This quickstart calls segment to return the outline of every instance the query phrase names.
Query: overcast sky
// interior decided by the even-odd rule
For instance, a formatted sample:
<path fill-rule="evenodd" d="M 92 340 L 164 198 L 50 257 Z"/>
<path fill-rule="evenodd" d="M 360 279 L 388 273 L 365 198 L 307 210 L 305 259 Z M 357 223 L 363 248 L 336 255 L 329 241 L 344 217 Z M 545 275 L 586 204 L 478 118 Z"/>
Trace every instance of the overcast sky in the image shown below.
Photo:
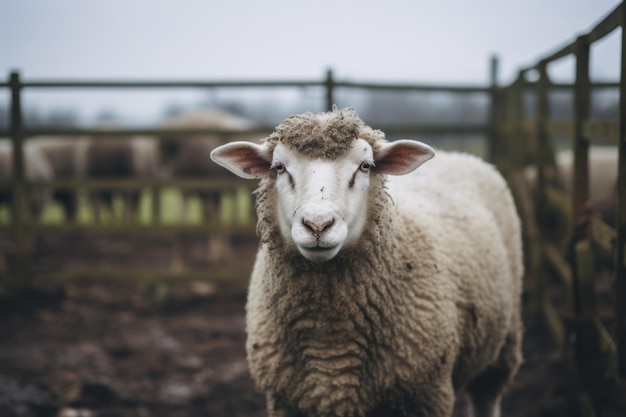
<path fill-rule="evenodd" d="M 0 70 L 7 78 L 10 71 L 17 69 L 25 79 L 43 78 L 170 79 L 214 80 L 221 79 L 320 79 L 330 66 L 337 78 L 357 81 L 487 83 L 489 57 L 496 53 L 500 58 L 500 82 L 510 82 L 519 67 L 528 65 L 589 29 L 620 3 L 616 0 L 319 0 L 306 2 L 294 0 L 101 0 L 0 0 Z M 618 31 L 592 50 L 591 74 L 595 78 L 615 80 L 619 73 Z M 571 68 L 566 60 L 561 66 Z"/>

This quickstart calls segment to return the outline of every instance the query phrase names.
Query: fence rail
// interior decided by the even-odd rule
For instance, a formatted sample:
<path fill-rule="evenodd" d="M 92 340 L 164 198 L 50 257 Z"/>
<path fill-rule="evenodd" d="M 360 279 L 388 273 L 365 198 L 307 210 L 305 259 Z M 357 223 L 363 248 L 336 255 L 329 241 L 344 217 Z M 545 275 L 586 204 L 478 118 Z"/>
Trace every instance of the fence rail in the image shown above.
<path fill-rule="evenodd" d="M 0 137 L 9 137 L 14 145 L 14 177 L 10 182 L 0 181 L 0 189 L 9 187 L 14 195 L 11 213 L 11 233 L 13 241 L 12 256 L 13 273 L 19 282 L 27 282 L 29 271 L 28 259 L 32 246 L 33 236 L 40 232 L 61 231 L 104 233 L 105 229 L 115 233 L 125 228 L 131 233 L 152 231 L 157 232 L 190 233 L 195 230 L 199 233 L 222 233 L 226 230 L 232 230 L 232 225 L 202 224 L 191 227 L 183 224 L 175 227 L 158 221 L 158 209 L 153 205 L 150 225 L 113 225 L 105 227 L 94 224 L 79 224 L 53 225 L 32 224 L 25 215 L 26 191 L 43 183 L 25 179 L 23 161 L 23 146 L 26 141 L 35 141 L 42 136 L 61 136 L 78 140 L 89 138 L 95 140 L 105 140 L 112 137 L 151 136 L 159 138 L 174 137 L 183 140 L 202 135 L 216 135 L 226 140 L 233 140 L 243 135 L 268 134 L 274 127 L 261 127 L 243 130 L 234 129 L 184 128 L 109 128 L 105 129 L 83 128 L 36 128 L 24 124 L 22 114 L 22 96 L 25 91 L 71 89 L 75 90 L 98 89 L 109 91 L 113 89 L 235 89 L 320 88 L 325 90 L 324 98 L 326 109 L 332 109 L 337 89 L 361 89 L 371 91 L 402 91 L 439 92 L 461 94 L 484 94 L 490 97 L 495 90 L 496 73 L 492 73 L 492 85 L 438 85 L 424 84 L 362 83 L 337 80 L 329 69 L 323 78 L 316 80 L 264 81 L 243 81 L 223 80 L 209 81 L 151 80 L 63 80 L 35 79 L 23 80 L 17 72 L 11 73 L 8 82 L 0 84 L 0 89 L 7 88 L 11 92 L 10 126 L 6 129 L 0 129 Z M 237 187 L 252 187 L 249 182 L 208 179 L 200 181 L 188 178 L 162 179 L 54 180 L 44 184 L 56 190 L 105 189 L 132 190 L 145 189 L 158 190 L 167 187 L 175 187 L 179 189 L 231 190 Z M 390 135 L 419 134 L 476 134 L 487 135 L 493 130 L 489 124 L 463 124 L 457 125 L 436 124 L 430 125 L 376 126 Z M 254 224 L 241 228 L 254 234 Z M 494 57 L 492 67 L 496 66 Z"/>

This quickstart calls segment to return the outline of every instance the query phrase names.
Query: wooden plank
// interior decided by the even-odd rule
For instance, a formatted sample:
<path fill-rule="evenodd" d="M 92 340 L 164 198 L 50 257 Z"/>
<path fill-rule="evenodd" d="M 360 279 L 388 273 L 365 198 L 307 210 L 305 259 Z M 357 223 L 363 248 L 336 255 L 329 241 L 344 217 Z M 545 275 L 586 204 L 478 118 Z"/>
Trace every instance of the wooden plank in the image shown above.
<path fill-rule="evenodd" d="M 245 224 L 227 224 L 212 222 L 214 223 L 184 224 L 179 223 L 173 224 L 153 224 L 123 223 L 119 222 L 79 224 L 74 223 L 52 224 L 39 224 L 36 227 L 38 233 L 70 233 L 80 235 L 130 235 L 134 234 L 151 235 L 171 234 L 188 235 L 200 235 L 217 234 L 235 236 L 252 237 L 256 237 L 256 222 L 252 221 Z"/>
<path fill-rule="evenodd" d="M 623 24 L 623 3 L 621 3 L 603 19 L 597 24 L 588 32 L 587 39 L 588 43 L 591 44 L 601 39 Z"/>
<path fill-rule="evenodd" d="M 603 38 L 621 25 L 623 21 L 623 3 L 621 3 L 605 18 L 593 27 L 585 36 L 585 42 L 587 46 Z M 527 72 L 537 69 L 539 69 L 540 65 L 550 63 L 558 60 L 571 54 L 575 53 L 576 46 L 576 42 L 570 42 L 541 59 L 540 63 L 536 65 L 523 68 L 522 71 Z"/>
<path fill-rule="evenodd" d="M 543 311 L 545 321 L 553 336 L 554 341 L 561 352 L 564 351 L 567 342 L 566 337 L 566 333 L 564 324 L 561 318 L 550 302 L 544 300 L 542 311 Z"/>
<path fill-rule="evenodd" d="M 537 102 L 535 118 L 536 122 L 534 134 L 530 134 L 532 155 L 537 167 L 537 172 L 535 200 L 538 226 L 544 223 L 542 217 L 546 212 L 548 204 L 546 169 L 550 165 L 549 150 L 549 138 L 547 132 L 547 122 L 549 117 L 548 94 L 549 79 L 545 65 L 540 68 L 540 78 L 537 84 Z M 534 259 L 536 275 L 532 277 L 533 281 L 531 299 L 531 311 L 539 312 L 542 318 L 545 318 L 546 281 L 545 276 L 545 258 L 544 231 L 538 228 L 538 235 L 532 249 L 537 252 L 532 255 Z"/>
<path fill-rule="evenodd" d="M 195 136 L 212 134 L 223 136 L 225 140 L 241 138 L 256 134 L 268 135 L 273 130 L 264 127 L 259 129 L 241 130 L 207 129 L 120 129 L 102 130 L 67 128 L 45 129 L 29 128 L 24 130 L 25 137 L 34 138 L 38 136 L 62 136 L 79 140 L 84 140 L 86 135 L 94 139 L 106 140 L 113 136 L 131 136 L 142 135 L 159 137 L 171 134 L 173 139 L 183 141 Z M 491 127 L 487 124 L 453 124 L 445 123 L 428 125 L 423 124 L 415 125 L 383 125 L 371 126 L 383 131 L 388 135 L 393 135 L 399 133 L 426 134 L 486 134 Z M 6 136 L 5 132 L 0 130 L 0 136 Z"/>
<path fill-rule="evenodd" d="M 575 129 L 573 120 L 549 120 L 547 123 L 547 128 L 549 135 L 554 136 L 562 136 L 568 138 L 573 138 Z"/>
<path fill-rule="evenodd" d="M 12 223 L 12 247 L 11 252 L 8 256 L 11 267 L 11 280 L 3 282 L 6 287 L 27 285 L 30 277 L 29 271 L 31 246 L 32 239 L 27 228 L 28 212 L 23 145 L 23 126 L 21 100 L 21 84 L 18 72 L 13 72 L 10 77 L 11 91 L 10 137 L 12 142 L 13 154 L 13 169 L 11 185 L 12 197 L 12 209 L 11 213 Z"/>
<path fill-rule="evenodd" d="M 617 231 L 615 277 L 615 315 L 619 365 L 619 374 L 626 379 L 626 31 L 623 27 L 621 38 L 621 61 L 619 115 L 618 168 L 618 194 L 617 217 L 616 221 Z M 621 7 L 621 23 L 626 22 L 626 7 Z"/>
<path fill-rule="evenodd" d="M 589 230 L 589 237 L 597 248 L 608 254 L 612 254 L 616 237 L 616 230 L 612 227 L 608 225 L 597 216 L 591 218 Z"/>
<path fill-rule="evenodd" d="M 583 121 L 589 117 L 590 111 L 591 97 L 589 67 L 589 45 L 585 36 L 580 36 L 575 43 L 576 71 L 576 79 L 574 91 L 573 136 L 573 147 L 574 163 L 571 181 L 573 187 L 571 207 L 574 219 L 578 219 L 582 214 L 589 198 L 589 143 L 583 132 Z M 577 226 L 573 223 L 572 228 L 573 230 Z M 572 229 L 572 236 L 574 232 Z"/>
<path fill-rule="evenodd" d="M 26 88 L 34 88 L 45 89 L 50 88 L 71 89 L 75 88 L 82 89 L 114 89 L 118 88 L 125 89 L 162 89 L 167 89 L 171 88 L 175 89 L 196 88 L 204 89 L 209 88 L 269 88 L 292 87 L 298 88 L 307 87 L 323 87 L 323 83 L 319 80 L 283 80 L 275 81 L 263 80 L 243 81 L 221 80 L 208 81 L 202 80 L 188 80 L 184 81 L 174 80 L 172 81 L 164 80 L 68 80 L 56 79 L 56 80 L 35 79 L 33 80 L 26 80 L 21 84 Z"/>
<path fill-rule="evenodd" d="M 36 140 L 38 136 L 63 136 L 69 139 L 84 140 L 88 137 L 89 139 L 102 140 L 109 140 L 113 137 L 144 136 L 152 136 L 159 137 L 168 136 L 168 139 L 180 141 L 188 140 L 193 136 L 201 136 L 212 135 L 224 137 L 225 141 L 233 137 L 243 137 L 253 135 L 265 135 L 272 132 L 274 128 L 268 127 L 262 127 L 246 129 L 199 128 L 114 128 L 109 129 L 97 128 L 85 129 L 70 127 L 64 128 L 24 128 L 24 136 Z"/>
<path fill-rule="evenodd" d="M 381 125 L 371 126 L 374 128 L 383 131 L 388 137 L 393 135 L 395 136 L 403 134 L 422 135 L 456 134 L 468 134 L 485 135 L 490 131 L 490 126 L 486 124 L 464 124 L 460 125 L 448 124 L 443 125 L 407 125 L 401 126 Z"/>
<path fill-rule="evenodd" d="M 585 138 L 590 141 L 612 141 L 617 143 L 619 140 L 619 123 L 617 119 L 606 120 L 590 119 L 584 121 L 582 133 Z"/>
<path fill-rule="evenodd" d="M 561 250 L 551 243 L 547 243 L 545 250 L 547 260 L 557 273 L 558 277 L 566 288 L 567 289 L 568 305 L 571 305 L 571 298 L 572 278 L 571 267 L 564 257 Z"/>
<path fill-rule="evenodd" d="M 46 285 L 88 284 L 97 283 L 107 284 L 124 283 L 132 283 L 138 285 L 143 285 L 159 283 L 179 283 L 191 281 L 204 281 L 216 283 L 236 285 L 240 284 L 244 289 L 250 277 L 251 269 L 213 268 L 198 270 L 187 270 L 183 272 L 174 272 L 158 270 L 139 270 L 115 269 L 92 271 L 66 271 L 54 273 L 44 274 L 37 280 Z"/>
<path fill-rule="evenodd" d="M 603 119 L 587 119 L 582 121 L 582 127 L 581 134 L 584 139 L 590 142 L 613 142 L 617 143 L 619 136 L 619 125 L 616 119 L 607 120 Z M 555 136 L 561 136 L 573 139 L 575 130 L 575 124 L 573 120 L 549 120 L 547 123 L 547 129 L 550 135 Z"/>
<path fill-rule="evenodd" d="M 100 189 L 111 189 L 130 190 L 146 188 L 158 188 L 175 187 L 181 189 L 196 189 L 218 191 L 231 191 L 240 188 L 256 189 L 258 185 L 258 181 L 245 180 L 234 176 L 230 177 L 184 178 L 172 179 L 133 178 L 123 179 L 119 178 L 101 179 L 83 179 L 40 181 L 31 180 L 25 183 L 29 186 L 47 186 L 57 189 L 77 189 L 81 188 Z M 13 181 L 0 181 L 0 188 L 6 188 L 11 187 Z"/>

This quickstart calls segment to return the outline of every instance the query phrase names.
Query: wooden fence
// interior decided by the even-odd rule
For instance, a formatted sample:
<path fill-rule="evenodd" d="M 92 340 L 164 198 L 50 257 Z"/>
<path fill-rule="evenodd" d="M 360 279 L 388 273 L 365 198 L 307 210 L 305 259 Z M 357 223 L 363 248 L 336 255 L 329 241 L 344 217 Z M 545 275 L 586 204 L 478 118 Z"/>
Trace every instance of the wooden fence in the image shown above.
<path fill-rule="evenodd" d="M 507 176 L 514 188 L 524 217 L 527 258 L 527 289 L 535 317 L 545 320 L 550 326 L 557 342 L 572 360 L 585 390 L 581 405 L 585 415 L 600 415 L 602 408 L 602 397 L 610 388 L 599 374 L 607 370 L 599 364 L 604 360 L 609 362 L 614 373 L 611 381 L 621 389 L 623 399 L 626 392 L 622 378 L 626 377 L 626 141 L 625 133 L 626 101 L 626 31 L 622 30 L 620 83 L 592 83 L 589 74 L 590 46 L 625 24 L 626 9 L 622 3 L 586 34 L 528 67 L 521 69 L 516 80 L 510 85 L 499 89 L 495 99 L 497 140 L 494 144 L 493 160 Z M 618 165 L 616 223 L 610 227 L 589 211 L 587 204 L 590 194 L 590 144 L 609 141 L 615 146 Z M 551 177 L 556 165 L 554 140 L 556 136 L 570 138 L 574 159 L 572 183 L 574 191 L 565 203 L 566 210 L 557 207 L 562 201 L 555 200 Z M 602 88 L 619 89 L 619 118 L 612 120 L 595 120 L 590 118 L 592 90 Z M 597 259 L 603 251 L 614 257 L 611 287 L 613 313 L 608 315 L 600 311 L 596 288 L 602 273 L 598 268 Z M 564 90 L 573 92 L 573 114 L 570 121 L 558 121 L 550 118 L 550 92 Z M 570 56 L 575 58 L 575 82 L 571 84 L 552 83 L 548 75 L 548 65 Z M 560 297 L 565 305 L 557 305 L 548 293 L 547 281 L 555 274 L 560 278 L 563 289 Z M 571 216 L 564 243 L 562 234 L 556 236 L 553 229 L 555 212 L 559 216 Z M 529 163 L 536 168 L 536 185 L 532 191 L 527 186 L 522 174 Z M 535 97 L 534 115 L 525 114 L 524 96 L 530 93 Z M 539 76 L 533 83 L 525 80 L 531 72 Z"/>
<path fill-rule="evenodd" d="M 78 140 L 87 137 L 97 140 L 117 136 L 147 135 L 157 137 L 179 137 L 183 140 L 192 136 L 205 135 L 218 135 L 226 139 L 245 134 L 270 133 L 274 128 L 261 128 L 247 131 L 220 129 L 185 129 L 163 128 L 121 129 L 33 128 L 24 124 L 22 99 L 24 90 L 32 90 L 131 89 L 155 90 L 172 89 L 263 89 L 291 88 L 298 89 L 313 87 L 325 89 L 325 108 L 332 109 L 338 90 L 440 92 L 458 94 L 483 94 L 490 98 L 496 92 L 497 62 L 495 56 L 491 62 L 491 85 L 483 86 L 470 85 L 466 86 L 372 83 L 358 83 L 336 80 L 330 69 L 321 80 L 269 81 L 65 81 L 45 80 L 22 80 L 18 72 L 11 73 L 7 83 L 0 83 L 0 89 L 5 88 L 10 90 L 11 97 L 9 130 L 0 130 L 0 137 L 10 137 L 15 151 L 13 155 L 14 173 L 12 181 L 0 183 L 0 187 L 10 188 L 13 194 L 11 231 L 12 243 L 9 256 L 11 270 L 3 285 L 26 285 L 32 272 L 31 255 L 34 237 L 42 231 L 81 231 L 87 233 L 129 231 L 133 233 L 229 233 L 254 234 L 254 224 L 237 227 L 214 222 L 197 225 L 166 225 L 158 223 L 158 205 L 153 205 L 152 224 L 120 224 L 116 225 L 76 224 L 46 225 L 31 221 L 26 215 L 27 188 L 43 184 L 25 180 L 23 151 L 25 142 L 40 135 L 72 137 Z M 146 189 L 157 190 L 166 187 L 195 188 L 228 191 L 238 187 L 253 188 L 255 183 L 234 178 L 226 178 L 150 180 L 88 180 L 82 179 L 49 181 L 44 184 L 54 189 Z M 453 125 L 447 124 L 388 126 L 375 126 L 389 134 L 493 134 L 493 127 L 488 124 L 479 125 L 475 124 Z M 210 270 L 195 273 L 209 279 L 217 279 L 233 275 L 232 271 Z M 170 273 L 152 271 L 151 275 L 169 277 Z"/>

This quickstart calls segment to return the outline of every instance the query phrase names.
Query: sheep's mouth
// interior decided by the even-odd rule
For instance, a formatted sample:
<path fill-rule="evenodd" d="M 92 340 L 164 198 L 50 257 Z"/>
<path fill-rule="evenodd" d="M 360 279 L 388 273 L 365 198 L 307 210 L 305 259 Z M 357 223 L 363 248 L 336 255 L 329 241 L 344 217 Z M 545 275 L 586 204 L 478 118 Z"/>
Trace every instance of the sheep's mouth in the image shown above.
<path fill-rule="evenodd" d="M 323 262 L 332 259 L 339 251 L 342 245 L 337 245 L 332 247 L 312 246 L 313 247 L 298 246 L 300 253 L 306 258 L 314 262 Z"/>

